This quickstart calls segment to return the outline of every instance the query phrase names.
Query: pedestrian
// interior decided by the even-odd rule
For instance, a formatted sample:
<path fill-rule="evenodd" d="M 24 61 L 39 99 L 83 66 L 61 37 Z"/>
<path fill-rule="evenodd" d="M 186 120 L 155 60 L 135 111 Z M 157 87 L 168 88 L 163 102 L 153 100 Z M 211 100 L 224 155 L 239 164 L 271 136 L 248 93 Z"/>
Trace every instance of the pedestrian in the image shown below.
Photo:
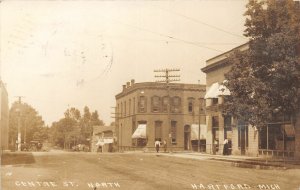
<path fill-rule="evenodd" d="M 164 151 L 166 154 L 167 148 L 167 141 L 165 139 L 163 142 Z"/>
<path fill-rule="evenodd" d="M 223 155 L 228 155 L 228 142 L 227 138 L 226 138 L 223 143 Z"/>
<path fill-rule="evenodd" d="M 155 147 L 158 154 L 160 146 L 160 141 L 158 140 L 155 141 Z"/>

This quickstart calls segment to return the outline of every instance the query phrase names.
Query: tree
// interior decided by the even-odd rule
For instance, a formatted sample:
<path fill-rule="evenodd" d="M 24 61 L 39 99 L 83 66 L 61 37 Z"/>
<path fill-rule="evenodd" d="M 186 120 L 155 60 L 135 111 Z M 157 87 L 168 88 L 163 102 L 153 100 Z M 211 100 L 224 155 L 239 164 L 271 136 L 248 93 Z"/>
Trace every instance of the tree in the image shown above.
<path fill-rule="evenodd" d="M 229 62 L 233 65 L 231 71 L 225 75 L 227 81 L 223 84 L 232 92 L 225 105 L 225 114 L 231 114 L 246 122 L 256 126 L 266 126 L 268 122 L 273 121 L 275 116 L 284 114 L 292 116 L 300 110 L 300 59 L 299 55 L 300 35 L 300 11 L 293 0 L 280 1 L 274 0 L 258 1 L 260 0 L 249 0 L 247 7 L 245 24 L 246 28 L 244 36 L 249 37 L 249 50 L 242 52 L 235 52 L 229 58 Z"/>
<path fill-rule="evenodd" d="M 14 102 L 11 107 L 9 113 L 9 138 L 11 143 L 13 144 L 15 143 L 17 139 L 18 129 L 18 123 L 20 120 L 21 133 L 22 141 L 27 143 L 33 140 L 47 140 L 48 138 L 47 127 L 44 126 L 44 122 L 42 118 L 34 108 L 28 104 L 24 103 Z"/>
<path fill-rule="evenodd" d="M 86 106 L 85 105 L 83 115 L 81 115 L 80 111 L 76 108 L 72 107 L 72 108 L 66 110 L 64 114 L 64 117 L 62 118 L 57 122 L 53 123 L 50 132 L 51 130 L 52 141 L 56 144 L 64 148 L 71 148 L 71 146 L 80 143 L 86 144 L 91 137 L 92 136 L 93 128 L 91 128 L 95 125 L 104 125 L 103 121 L 100 120 L 99 117 L 97 110 L 91 113 L 88 107 Z"/>

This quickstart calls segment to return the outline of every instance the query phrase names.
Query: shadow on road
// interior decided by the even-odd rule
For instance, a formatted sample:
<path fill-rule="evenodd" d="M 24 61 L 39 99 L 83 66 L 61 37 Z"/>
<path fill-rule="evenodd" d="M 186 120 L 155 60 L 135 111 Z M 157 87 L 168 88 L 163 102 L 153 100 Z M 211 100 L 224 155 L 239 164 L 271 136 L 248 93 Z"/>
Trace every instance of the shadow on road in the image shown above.
<path fill-rule="evenodd" d="M 30 164 L 35 163 L 35 161 L 34 157 L 32 153 L 6 153 L 1 155 L 1 165 L 9 165 L 26 164 Z"/>

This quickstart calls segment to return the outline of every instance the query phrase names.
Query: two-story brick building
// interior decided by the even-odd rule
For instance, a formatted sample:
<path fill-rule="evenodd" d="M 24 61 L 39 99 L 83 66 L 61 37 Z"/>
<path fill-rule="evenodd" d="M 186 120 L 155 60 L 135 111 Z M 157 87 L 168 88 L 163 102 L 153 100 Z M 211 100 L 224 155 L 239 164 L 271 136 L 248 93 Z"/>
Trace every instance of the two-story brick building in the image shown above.
<path fill-rule="evenodd" d="M 300 114 L 295 118 L 290 118 L 286 117 L 283 121 L 282 117 L 277 118 L 265 128 L 258 130 L 255 126 L 251 126 L 241 122 L 236 119 L 229 116 L 224 116 L 222 113 L 222 106 L 224 102 L 224 96 L 229 96 L 230 92 L 222 84 L 225 79 L 224 74 L 230 71 L 232 64 L 228 60 L 228 56 L 236 50 L 243 51 L 247 51 L 249 48 L 248 42 L 231 50 L 210 59 L 206 61 L 206 67 L 202 68 L 202 71 L 206 73 L 207 91 L 205 98 L 206 102 L 207 140 L 207 150 L 211 149 L 213 153 L 222 154 L 223 142 L 226 137 L 229 141 L 229 144 L 232 154 L 255 156 L 260 155 L 284 156 L 295 157 L 300 157 Z"/>
<path fill-rule="evenodd" d="M 0 151 L 9 149 L 8 148 L 8 134 L 9 136 L 8 131 L 9 114 L 8 97 L 8 93 L 6 89 L 5 85 L 0 79 L 0 144 Z"/>
<path fill-rule="evenodd" d="M 206 135 L 204 95 L 205 95 L 205 85 L 195 84 L 184 84 L 176 83 L 170 84 L 169 95 L 165 83 L 149 82 L 137 83 L 133 80 L 124 85 L 122 92 L 116 95 L 116 132 L 118 140 L 118 145 L 120 149 L 126 149 L 134 147 L 146 147 L 150 149 L 154 148 L 154 143 L 157 139 L 162 142 L 167 141 L 167 146 L 173 150 L 188 150 L 197 149 L 200 129 L 200 134 L 201 144 L 205 145 Z M 206 146 L 202 146 L 203 151 Z"/>

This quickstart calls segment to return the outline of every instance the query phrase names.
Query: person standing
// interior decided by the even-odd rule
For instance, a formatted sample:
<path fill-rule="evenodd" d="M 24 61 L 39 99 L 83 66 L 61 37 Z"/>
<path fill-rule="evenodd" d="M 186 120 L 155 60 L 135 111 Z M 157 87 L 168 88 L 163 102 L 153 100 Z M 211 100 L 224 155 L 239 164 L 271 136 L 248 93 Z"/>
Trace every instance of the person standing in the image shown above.
<path fill-rule="evenodd" d="M 226 138 L 223 143 L 223 155 L 228 155 L 228 141 Z"/>
<path fill-rule="evenodd" d="M 156 140 L 155 143 L 156 152 L 158 153 L 159 151 L 160 145 L 160 141 Z"/>
<path fill-rule="evenodd" d="M 167 148 L 167 141 L 165 140 L 164 139 L 163 144 L 164 151 L 166 154 Z"/>

